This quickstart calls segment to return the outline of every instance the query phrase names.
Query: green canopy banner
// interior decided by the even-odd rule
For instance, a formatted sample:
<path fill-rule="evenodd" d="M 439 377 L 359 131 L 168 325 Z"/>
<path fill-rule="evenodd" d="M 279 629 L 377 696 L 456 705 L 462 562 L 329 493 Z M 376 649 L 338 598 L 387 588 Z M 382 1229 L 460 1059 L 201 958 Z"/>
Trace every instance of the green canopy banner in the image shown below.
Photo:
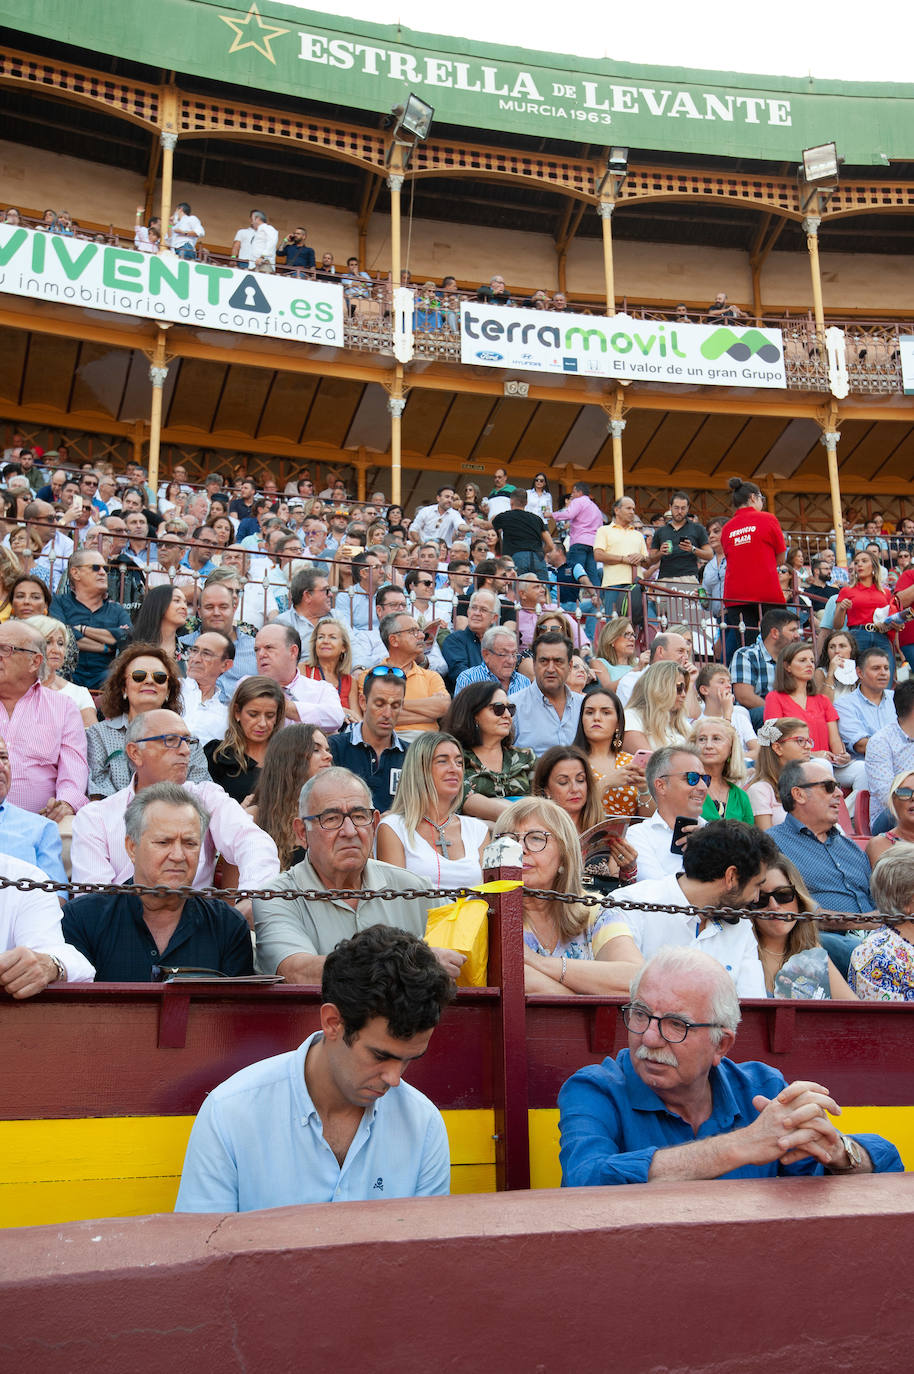
<path fill-rule="evenodd" d="M 779 329 L 740 326 L 738 322 L 707 325 L 639 320 L 621 314 L 609 318 L 464 302 L 461 311 L 461 362 L 473 365 L 631 381 L 760 388 L 786 387 L 783 336 Z"/>
<path fill-rule="evenodd" d="M 156 4 L 112 4 L 110 0 L 0 0 L 0 24 L 87 50 L 109 53 L 157 68 L 250 88 L 255 104 L 271 91 L 339 107 L 384 113 L 413 91 L 435 109 L 437 123 L 593 145 L 613 143 L 635 148 L 797 163 L 804 148 L 834 141 L 848 165 L 879 165 L 910 156 L 914 121 L 914 85 L 856 83 L 666 68 L 543 53 L 415 32 L 396 25 L 368 24 L 262 0 L 156 0 Z"/>
<path fill-rule="evenodd" d="M 170 252 L 159 256 L 9 225 L 0 225 L 0 292 L 108 312 L 227 331 L 339 347 L 343 340 L 343 290 L 337 285 L 252 272 L 183 259 Z"/>

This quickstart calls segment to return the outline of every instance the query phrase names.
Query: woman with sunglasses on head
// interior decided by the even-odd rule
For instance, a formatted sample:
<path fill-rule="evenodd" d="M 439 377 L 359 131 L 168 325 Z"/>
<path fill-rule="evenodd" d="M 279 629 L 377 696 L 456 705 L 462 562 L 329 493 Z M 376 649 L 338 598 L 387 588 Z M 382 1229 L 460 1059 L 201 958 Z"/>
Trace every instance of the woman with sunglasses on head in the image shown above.
<path fill-rule="evenodd" d="M 83 723 L 87 730 L 98 723 L 98 712 L 88 688 L 74 683 L 63 674 L 72 670 L 76 660 L 76 644 L 72 631 L 61 622 L 52 617 L 41 614 L 26 618 L 25 623 L 39 631 L 45 640 L 46 652 L 46 666 L 41 681 L 42 686 L 50 690 L 59 691 L 73 700 L 79 709 Z"/>
<path fill-rule="evenodd" d="M 783 822 L 786 816 L 778 795 L 778 781 L 784 765 L 792 761 L 806 762 L 812 757 L 812 742 L 806 722 L 794 717 L 783 717 L 764 722 L 758 733 L 759 746 L 751 785 L 747 789 L 756 825 L 762 830 Z"/>
<path fill-rule="evenodd" d="M 272 837 L 279 853 L 282 872 L 303 860 L 305 853 L 294 833 L 293 822 L 298 815 L 299 796 L 303 785 L 318 772 L 333 765 L 333 758 L 327 738 L 320 728 L 311 724 L 292 723 L 275 733 L 269 741 L 253 796 L 247 810 L 259 827 Z"/>
<path fill-rule="evenodd" d="M 472 684 L 458 692 L 441 727 L 459 742 L 463 752 L 464 774 L 462 810 L 464 814 L 488 821 L 496 820 L 512 800 L 530 794 L 536 757 L 532 749 L 518 748 L 513 745 L 515 706 L 496 680 Z"/>
<path fill-rule="evenodd" d="M 632 756 L 640 750 L 654 751 L 662 747 L 685 743 L 691 727 L 685 708 L 689 682 L 688 676 L 677 661 L 661 661 L 648 666 L 640 676 L 630 696 L 625 715 L 624 750 Z"/>
<path fill-rule="evenodd" d="M 234 692 L 229 708 L 229 725 L 223 740 L 212 740 L 203 747 L 210 778 L 217 783 L 235 800 L 243 805 L 251 797 L 260 779 L 262 766 L 270 740 L 284 726 L 286 694 L 274 679 L 256 675 L 243 679 Z"/>
<path fill-rule="evenodd" d="M 747 774 L 741 742 L 734 726 L 721 717 L 705 716 L 693 725 L 690 740 L 700 755 L 710 780 L 701 813 L 705 820 L 731 819 L 753 824 L 755 819 L 751 800 L 740 784 L 745 782 Z"/>
<path fill-rule="evenodd" d="M 867 846 L 866 855 L 873 869 L 880 857 L 899 842 L 914 844 L 914 773 L 902 772 L 895 776 L 889 790 L 886 806 L 888 811 L 895 817 L 895 823 L 888 831 L 872 837 Z"/>
<path fill-rule="evenodd" d="M 399 783 L 390 811 L 381 819 L 377 833 L 377 859 L 429 879 L 435 887 L 471 886 L 482 882 L 482 853 L 489 839 L 489 829 L 485 821 L 457 813 L 464 791 L 463 751 L 458 741 L 445 732 L 427 732 L 414 740 L 406 754 Z"/>
<path fill-rule="evenodd" d="M 814 679 L 818 692 L 833 701 L 845 693 L 853 691 L 857 684 L 855 665 L 857 646 L 854 636 L 843 630 L 832 630 L 825 636 L 815 672 Z"/>
<path fill-rule="evenodd" d="M 633 766 L 633 755 L 621 748 L 627 727 L 625 713 L 617 694 L 606 688 L 598 685 L 588 688 L 584 693 L 577 731 L 573 742 L 587 757 L 600 791 L 605 816 L 635 815 L 639 808 L 639 794 L 645 791 L 644 769 Z"/>
<path fill-rule="evenodd" d="M 160 647 L 153 644 L 134 643 L 126 648 L 112 664 L 98 700 L 98 705 L 104 719 L 87 729 L 87 754 L 90 772 L 89 789 L 90 800 L 108 796 L 130 784 L 133 774 L 125 753 L 127 727 L 138 715 L 159 708 L 181 713 L 181 679 L 174 661 Z M 209 776 L 202 750 L 198 743 L 190 752 L 187 781 L 206 781 Z"/>
<path fill-rule="evenodd" d="M 178 641 L 178 636 L 185 628 L 189 612 L 186 596 L 179 586 L 161 585 L 147 592 L 134 621 L 131 643 L 156 644 L 177 663 L 183 677 L 186 672 L 186 648 Z"/>
<path fill-rule="evenodd" d="M 610 908 L 534 896 L 537 890 L 577 895 L 584 893 L 584 878 L 578 833 L 570 816 L 556 803 L 540 796 L 520 800 L 504 811 L 494 826 L 493 837 L 505 835 L 520 842 L 523 853 L 523 912 L 525 976 L 525 992 L 555 995 L 621 995 L 626 993 L 636 969 L 643 961 L 625 924 L 611 919 Z"/>
<path fill-rule="evenodd" d="M 820 944 L 816 922 L 797 919 L 800 914 L 812 914 L 818 910 L 797 868 L 784 855 L 768 866 L 755 907 L 760 914 L 751 920 L 759 948 L 768 996 L 772 998 L 858 1000 Z"/>

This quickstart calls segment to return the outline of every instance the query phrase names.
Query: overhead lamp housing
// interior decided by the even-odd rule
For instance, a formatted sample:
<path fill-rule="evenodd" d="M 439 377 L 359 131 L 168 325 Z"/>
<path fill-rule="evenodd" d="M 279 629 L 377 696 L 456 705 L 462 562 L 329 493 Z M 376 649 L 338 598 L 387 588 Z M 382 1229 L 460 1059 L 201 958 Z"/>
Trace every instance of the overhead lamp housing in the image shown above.
<path fill-rule="evenodd" d="M 838 177 L 840 164 L 835 143 L 833 142 L 802 150 L 802 173 L 806 182 L 813 183 L 836 181 Z"/>
<path fill-rule="evenodd" d="M 615 146 L 610 148 L 607 160 L 607 168 L 618 176 L 625 176 L 628 170 L 629 148 Z"/>
<path fill-rule="evenodd" d="M 433 107 L 411 91 L 394 128 L 394 138 L 406 134 L 410 142 L 425 141 L 428 137 L 435 111 Z"/>

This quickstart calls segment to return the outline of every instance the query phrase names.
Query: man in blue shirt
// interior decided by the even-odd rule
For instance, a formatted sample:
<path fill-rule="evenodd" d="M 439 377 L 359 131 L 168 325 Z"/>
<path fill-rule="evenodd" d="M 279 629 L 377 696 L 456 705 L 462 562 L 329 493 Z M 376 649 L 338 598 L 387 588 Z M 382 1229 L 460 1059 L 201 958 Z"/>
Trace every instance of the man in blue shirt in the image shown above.
<path fill-rule="evenodd" d="M 566 686 L 570 672 L 573 647 L 571 639 L 557 631 L 547 631 L 536 640 L 533 652 L 534 683 L 510 698 L 516 706 L 515 727 L 515 743 L 519 748 L 532 748 L 538 757 L 554 744 L 571 744 L 577 731 L 583 697 Z"/>
<path fill-rule="evenodd" d="M 76 639 L 77 663 L 71 679 L 78 685 L 94 689 L 101 686 L 117 654 L 131 632 L 132 624 L 124 606 L 107 598 L 108 570 L 100 554 L 86 550 L 78 550 L 69 557 L 67 565 L 70 590 L 54 595 L 48 614 L 71 628 Z"/>
<path fill-rule="evenodd" d="M 62 860 L 62 842 L 58 826 L 46 817 L 23 809 L 8 801 L 7 796 L 11 781 L 11 769 L 8 746 L 0 737 L 0 854 L 20 859 L 41 869 L 49 878 L 65 883 L 67 879 Z"/>
<path fill-rule="evenodd" d="M 864 852 L 842 832 L 838 825 L 841 795 L 829 764 L 815 759 L 808 762 L 791 762 L 784 767 L 778 781 L 779 798 L 787 814 L 784 821 L 770 828 L 767 834 L 798 868 L 816 904 L 827 911 L 846 914 L 871 914 L 873 907 L 870 891 L 871 868 Z M 821 941 L 842 976 L 846 978 L 851 953 L 859 941 L 857 936 L 847 933 L 821 932 Z"/>
<path fill-rule="evenodd" d="M 858 761 L 863 760 L 871 736 L 895 720 L 894 695 L 890 687 L 891 669 L 887 652 L 877 647 L 872 647 L 859 654 L 856 666 L 858 685 L 854 690 L 839 697 L 835 703 L 839 718 L 839 729 L 842 740 L 854 759 Z"/>
<path fill-rule="evenodd" d="M 374 807 L 382 813 L 389 810 L 397 789 L 407 746 L 396 734 L 395 727 L 403 706 L 406 687 L 405 673 L 383 664 L 368 670 L 364 675 L 358 695 L 362 718 L 328 739 L 335 764 L 350 771 L 363 780 L 370 790 Z"/>
<path fill-rule="evenodd" d="M 455 697 L 466 687 L 479 682 L 497 682 L 510 695 L 523 691 L 530 686 L 529 678 L 517 671 L 518 651 L 518 639 L 513 626 L 492 625 L 483 634 L 481 642 L 482 664 L 464 669 L 457 677 L 454 689 Z"/>
<path fill-rule="evenodd" d="M 629 1050 L 576 1072 L 559 1093 L 562 1179 L 565 1187 L 712 1179 L 904 1171 L 897 1149 L 877 1135 L 844 1136 L 828 1119 L 841 1111 L 821 1084 L 800 1081 L 789 1084 L 777 1070 L 759 1062 L 735 1063 L 726 1057 L 735 1042 L 741 1011 L 732 978 L 715 959 L 694 949 L 666 947 L 640 969 L 632 984 L 630 1004 L 622 1011 L 629 1033 Z"/>
<path fill-rule="evenodd" d="M 373 926 L 338 944 L 326 958 L 322 976 L 321 1028 L 296 1050 L 249 1066 L 215 1089 L 203 1103 L 191 1133 L 175 1210 L 210 1213 L 239 1212 L 311 1202 L 352 1201 L 448 1194 L 450 1170 L 448 1142 L 441 1115 L 428 1099 L 401 1080 L 408 1066 L 425 1053 L 442 1011 L 454 996 L 454 984 L 425 942 L 389 926 Z"/>

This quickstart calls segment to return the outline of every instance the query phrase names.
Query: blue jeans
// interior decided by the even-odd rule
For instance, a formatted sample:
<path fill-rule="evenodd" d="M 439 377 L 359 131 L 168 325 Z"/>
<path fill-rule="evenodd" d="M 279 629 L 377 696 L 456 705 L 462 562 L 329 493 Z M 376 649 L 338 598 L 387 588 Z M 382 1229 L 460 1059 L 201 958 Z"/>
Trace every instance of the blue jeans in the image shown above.
<path fill-rule="evenodd" d="M 542 555 L 527 551 L 521 551 L 513 556 L 514 565 L 518 574 L 533 572 L 544 582 L 548 582 L 548 568 Z"/>
<path fill-rule="evenodd" d="M 608 587 L 603 589 L 604 614 L 608 618 L 624 613 L 618 608 L 624 598 L 627 602 L 627 615 L 634 623 L 636 634 L 643 617 L 643 598 L 642 589 L 638 583 L 630 586 Z"/>
<path fill-rule="evenodd" d="M 914 644 L 900 646 L 902 654 L 912 671 L 914 671 Z"/>
<path fill-rule="evenodd" d="M 601 576 L 594 555 L 592 547 L 576 543 L 569 546 L 567 557 L 567 563 L 572 567 L 577 563 L 582 564 L 591 582 L 596 586 L 600 586 Z"/>
<path fill-rule="evenodd" d="M 888 636 L 880 633 L 867 630 L 862 627 L 847 627 L 857 643 L 859 653 L 866 649 L 875 647 L 885 651 L 889 662 L 890 670 L 890 686 L 894 684 L 895 676 L 895 659 L 894 650 Z"/>

